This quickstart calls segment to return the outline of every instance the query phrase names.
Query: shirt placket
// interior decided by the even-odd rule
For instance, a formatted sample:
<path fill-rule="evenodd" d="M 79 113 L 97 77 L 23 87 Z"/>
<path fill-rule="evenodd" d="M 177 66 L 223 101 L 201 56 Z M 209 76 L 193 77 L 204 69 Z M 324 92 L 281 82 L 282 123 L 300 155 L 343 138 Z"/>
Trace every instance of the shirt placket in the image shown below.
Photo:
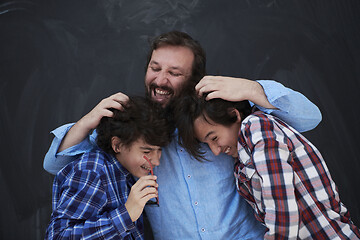
<path fill-rule="evenodd" d="M 199 193 L 198 188 L 202 186 L 197 185 L 196 177 L 191 167 L 192 165 L 187 161 L 198 161 L 191 158 L 189 154 L 180 146 L 178 149 L 178 156 L 179 154 L 181 164 L 183 177 L 187 185 L 189 197 L 196 221 L 196 225 L 197 231 L 201 239 L 207 239 L 206 235 L 207 231 L 207 227 L 205 218 L 204 214 L 204 210 Z M 195 237 L 194 235 L 194 239 L 196 239 Z"/>

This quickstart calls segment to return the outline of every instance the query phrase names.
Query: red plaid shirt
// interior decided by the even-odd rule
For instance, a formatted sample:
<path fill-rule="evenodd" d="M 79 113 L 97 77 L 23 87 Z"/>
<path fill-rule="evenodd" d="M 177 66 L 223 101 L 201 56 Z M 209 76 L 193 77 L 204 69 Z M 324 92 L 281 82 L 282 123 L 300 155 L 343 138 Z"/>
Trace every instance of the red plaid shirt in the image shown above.
<path fill-rule="evenodd" d="M 235 173 L 238 191 L 254 208 L 256 218 L 265 225 L 268 229 L 264 237 L 266 239 L 360 239 L 360 230 L 351 222 L 349 213 L 344 205 L 340 201 L 336 186 L 320 153 L 308 140 L 294 129 L 272 116 L 258 111 L 243 120 L 238 139 L 239 160 L 235 166 Z"/>

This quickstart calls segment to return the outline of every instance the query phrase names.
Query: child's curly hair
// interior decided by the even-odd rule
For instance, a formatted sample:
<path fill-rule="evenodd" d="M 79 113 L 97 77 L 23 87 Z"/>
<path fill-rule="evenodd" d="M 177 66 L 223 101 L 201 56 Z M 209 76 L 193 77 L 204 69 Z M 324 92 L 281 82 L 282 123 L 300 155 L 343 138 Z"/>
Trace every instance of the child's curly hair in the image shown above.
<path fill-rule="evenodd" d="M 100 123 L 96 129 L 98 135 L 97 138 L 97 145 L 106 152 L 111 154 L 115 154 L 112 148 L 111 140 L 114 136 L 118 137 L 125 146 L 129 146 L 134 142 L 141 138 L 147 143 L 151 145 L 163 147 L 170 143 L 174 130 L 174 126 L 161 106 L 157 103 L 143 97 L 132 96 L 134 97 L 130 97 L 123 111 L 112 109 L 114 113 L 113 117 L 103 117 L 100 122 Z"/>

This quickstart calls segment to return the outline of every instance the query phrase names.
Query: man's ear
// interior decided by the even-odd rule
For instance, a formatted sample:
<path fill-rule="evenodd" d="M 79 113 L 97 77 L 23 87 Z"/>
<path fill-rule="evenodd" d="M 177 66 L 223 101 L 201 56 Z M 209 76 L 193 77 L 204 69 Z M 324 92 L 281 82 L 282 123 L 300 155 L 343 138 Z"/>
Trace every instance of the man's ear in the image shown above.
<path fill-rule="evenodd" d="M 111 139 L 112 148 L 113 150 L 116 154 L 121 152 L 121 149 L 122 145 L 121 141 L 119 137 L 113 136 Z"/>

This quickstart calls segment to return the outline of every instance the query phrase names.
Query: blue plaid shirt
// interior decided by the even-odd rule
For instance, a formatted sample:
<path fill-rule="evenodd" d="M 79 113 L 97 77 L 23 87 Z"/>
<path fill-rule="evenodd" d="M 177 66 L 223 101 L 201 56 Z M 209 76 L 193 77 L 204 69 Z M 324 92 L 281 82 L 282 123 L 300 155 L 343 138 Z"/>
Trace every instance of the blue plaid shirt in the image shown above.
<path fill-rule="evenodd" d="M 143 239 L 143 227 L 142 216 L 134 223 L 133 223 L 124 205 L 127 199 L 131 187 L 135 181 L 129 172 L 118 162 L 116 158 L 100 150 L 96 150 L 86 153 L 78 160 L 71 162 L 56 175 L 53 186 L 53 210 L 50 223 L 47 229 L 45 239 L 81 239 Z"/>

